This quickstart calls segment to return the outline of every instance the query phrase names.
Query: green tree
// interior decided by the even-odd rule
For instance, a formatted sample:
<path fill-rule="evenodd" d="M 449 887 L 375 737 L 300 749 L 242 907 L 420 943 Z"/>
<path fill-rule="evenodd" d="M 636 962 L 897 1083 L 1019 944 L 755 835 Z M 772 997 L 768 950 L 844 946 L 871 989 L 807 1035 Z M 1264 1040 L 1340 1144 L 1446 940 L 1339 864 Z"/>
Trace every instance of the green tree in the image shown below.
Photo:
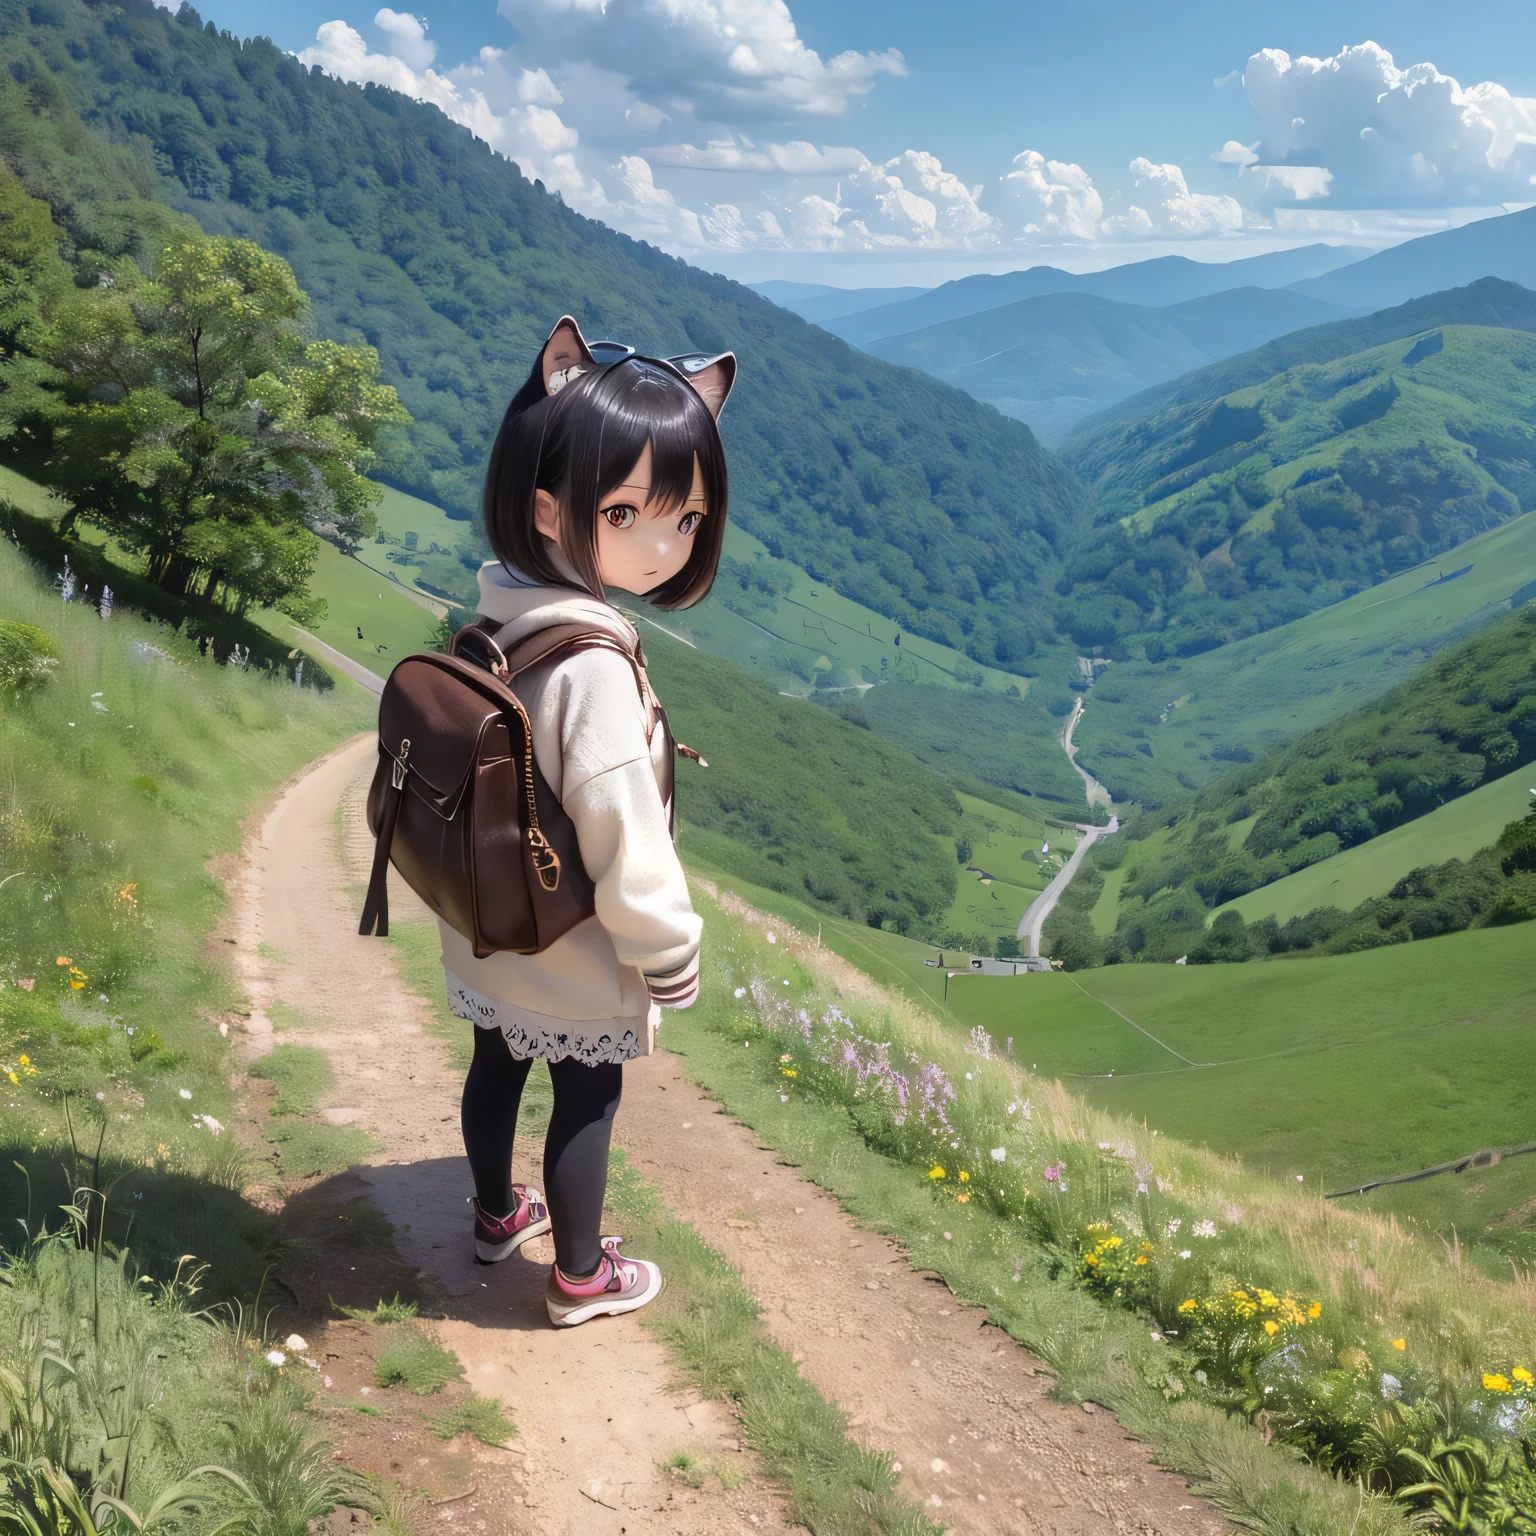
<path fill-rule="evenodd" d="M 276 606 L 302 620 L 315 612 L 306 590 L 323 536 L 349 552 L 377 529 L 372 507 L 382 493 L 365 478 L 379 426 L 409 421 L 392 388 L 379 383 L 374 349 L 305 340 L 308 302 L 285 261 L 247 241 L 194 235 L 163 246 L 147 277 L 128 256 L 102 262 L 95 285 L 68 290 L 25 333 L 29 357 L 0 361 L 0 437 L 37 422 L 51 434 L 45 461 L 47 478 L 73 502 L 67 525 L 79 518 L 102 528 L 144 559 L 149 577 L 170 590 L 220 598 L 238 613 L 255 603 Z"/>

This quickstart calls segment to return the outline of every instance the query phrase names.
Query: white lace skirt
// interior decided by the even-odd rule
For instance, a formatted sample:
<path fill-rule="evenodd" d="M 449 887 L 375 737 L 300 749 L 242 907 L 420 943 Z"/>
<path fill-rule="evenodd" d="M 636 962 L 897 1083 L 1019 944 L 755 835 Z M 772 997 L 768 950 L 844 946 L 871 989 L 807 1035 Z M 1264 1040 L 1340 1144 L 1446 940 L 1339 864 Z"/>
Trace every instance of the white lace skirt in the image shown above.
<path fill-rule="evenodd" d="M 553 1063 L 572 1057 L 589 1065 L 621 1063 L 650 1053 L 654 1044 L 657 1009 L 637 1019 L 568 1020 L 538 1013 L 482 995 L 445 970 L 449 1012 L 480 1027 L 501 1032 L 513 1057 L 524 1059 L 539 1057 Z"/>

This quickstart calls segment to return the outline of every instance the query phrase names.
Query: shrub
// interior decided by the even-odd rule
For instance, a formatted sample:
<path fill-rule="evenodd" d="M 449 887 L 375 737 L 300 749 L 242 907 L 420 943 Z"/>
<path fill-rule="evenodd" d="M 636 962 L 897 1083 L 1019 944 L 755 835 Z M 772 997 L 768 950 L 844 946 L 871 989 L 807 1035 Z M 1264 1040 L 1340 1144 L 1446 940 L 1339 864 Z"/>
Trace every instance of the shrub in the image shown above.
<path fill-rule="evenodd" d="M 20 693 L 45 681 L 60 659 L 56 641 L 44 630 L 36 626 L 14 620 L 0 620 L 0 695 Z"/>
<path fill-rule="evenodd" d="M 386 1344 L 375 1360 L 375 1382 L 381 1388 L 400 1383 L 415 1395 L 430 1395 L 439 1391 L 450 1382 L 464 1376 L 463 1368 L 453 1353 L 444 1348 L 434 1335 L 418 1323 L 412 1322 L 393 1326 L 386 1335 Z"/>

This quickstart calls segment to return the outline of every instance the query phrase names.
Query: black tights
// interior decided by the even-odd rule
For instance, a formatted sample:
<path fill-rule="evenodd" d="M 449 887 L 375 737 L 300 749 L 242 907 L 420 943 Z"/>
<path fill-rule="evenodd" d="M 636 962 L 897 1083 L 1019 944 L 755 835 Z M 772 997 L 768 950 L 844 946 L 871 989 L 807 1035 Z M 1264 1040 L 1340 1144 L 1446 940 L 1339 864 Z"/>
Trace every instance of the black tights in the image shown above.
<path fill-rule="evenodd" d="M 583 1276 L 594 1272 L 601 1261 L 600 1234 L 612 1124 L 622 1094 L 622 1066 L 616 1063 L 588 1065 L 569 1058 L 548 1064 L 554 1092 L 553 1111 L 545 1140 L 544 1181 L 552 1223 L 557 1265 L 566 1275 Z M 461 1106 L 462 1132 L 480 1206 L 487 1214 L 499 1217 L 510 1213 L 515 1203 L 511 1188 L 511 1161 L 518 1109 L 532 1061 L 514 1057 L 496 1028 L 475 1027 L 472 1062 L 465 1083 Z"/>

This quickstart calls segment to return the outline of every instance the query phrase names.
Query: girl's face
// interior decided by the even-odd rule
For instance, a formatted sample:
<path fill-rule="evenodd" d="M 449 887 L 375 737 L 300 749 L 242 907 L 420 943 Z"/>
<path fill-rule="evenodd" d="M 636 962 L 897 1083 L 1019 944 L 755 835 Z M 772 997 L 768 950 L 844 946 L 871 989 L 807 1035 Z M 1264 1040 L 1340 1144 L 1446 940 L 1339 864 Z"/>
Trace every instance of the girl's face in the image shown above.
<path fill-rule="evenodd" d="M 652 452 L 649 442 L 622 483 L 600 500 L 597 513 L 596 542 L 599 569 L 604 585 L 642 596 L 681 573 L 691 553 L 693 537 L 708 510 L 702 472 L 695 457 L 692 487 L 684 503 L 664 509 L 651 504 Z M 553 497 L 542 491 L 536 493 L 536 524 L 545 537 L 558 544 L 558 509 Z"/>

